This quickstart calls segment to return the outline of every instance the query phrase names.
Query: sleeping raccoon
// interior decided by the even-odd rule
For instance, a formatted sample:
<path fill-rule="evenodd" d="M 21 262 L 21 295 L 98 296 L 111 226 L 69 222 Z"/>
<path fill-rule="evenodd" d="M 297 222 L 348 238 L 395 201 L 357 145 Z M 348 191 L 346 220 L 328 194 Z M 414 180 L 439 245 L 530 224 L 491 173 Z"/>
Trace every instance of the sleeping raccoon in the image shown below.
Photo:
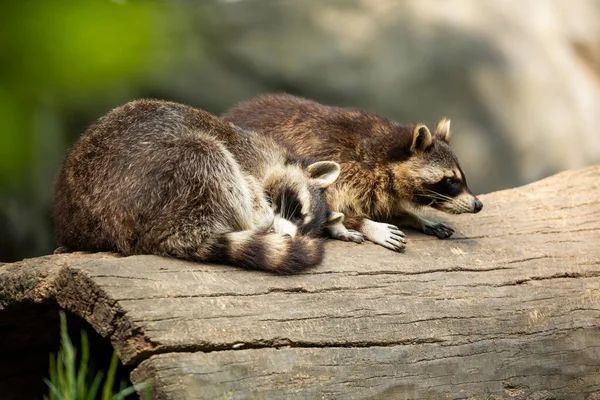
<path fill-rule="evenodd" d="M 114 251 L 127 255 L 140 254 L 154 254 L 193 260 L 232 264 L 247 268 L 289 273 L 319 264 L 323 256 L 323 242 L 309 236 L 316 234 L 328 223 L 338 223 L 344 217 L 338 213 L 331 213 L 325 201 L 324 189 L 333 183 L 339 174 L 340 168 L 335 162 L 323 161 L 304 166 L 287 160 L 285 151 L 270 139 L 236 127 L 207 112 L 176 103 L 154 100 L 137 100 L 116 108 L 100 119 L 83 134 L 67 155 L 56 182 L 53 215 L 58 245 L 69 250 Z"/>
<path fill-rule="evenodd" d="M 313 101 L 284 94 L 262 95 L 236 106 L 223 116 L 225 120 L 273 138 L 299 156 L 329 159 L 340 163 L 342 171 L 340 177 L 328 192 L 328 201 L 333 210 L 346 214 L 345 224 L 339 223 L 329 227 L 330 234 L 334 237 L 359 241 L 356 236 L 348 235 L 346 227 L 358 230 L 369 240 L 395 251 L 405 248 L 405 235 L 394 225 L 372 221 L 399 217 L 401 223 L 442 239 L 451 236 L 454 231 L 447 225 L 428 220 L 416 214 L 420 207 L 429 206 L 450 213 L 477 213 L 484 207 L 468 188 L 465 176 L 454 153 L 448 145 L 450 134 L 450 120 L 442 119 L 433 133 L 423 124 L 405 126 L 378 115 L 357 110 L 326 106 Z"/>

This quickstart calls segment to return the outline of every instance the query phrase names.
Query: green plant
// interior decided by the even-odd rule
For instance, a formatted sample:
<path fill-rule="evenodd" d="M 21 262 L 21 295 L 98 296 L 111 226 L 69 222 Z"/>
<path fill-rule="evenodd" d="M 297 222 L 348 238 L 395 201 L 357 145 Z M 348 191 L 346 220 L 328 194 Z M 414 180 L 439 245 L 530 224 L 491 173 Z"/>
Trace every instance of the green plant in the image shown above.
<path fill-rule="evenodd" d="M 149 388 L 149 383 L 145 383 L 127 387 L 122 381 L 120 389 L 117 393 L 112 393 L 118 364 L 118 356 L 113 352 L 109 368 L 105 378 L 103 371 L 98 371 L 92 379 L 89 367 L 89 344 L 87 335 L 85 331 L 81 330 L 81 354 L 78 367 L 77 363 L 77 351 L 74 347 L 68 334 L 66 316 L 61 310 L 60 315 L 60 325 L 61 347 L 58 353 L 50 355 L 49 379 L 43 379 L 50 389 L 48 395 L 44 396 L 44 400 L 92 400 L 98 398 L 105 400 L 121 400 L 138 390 Z M 102 383 L 103 383 L 101 397 L 97 397 Z"/>

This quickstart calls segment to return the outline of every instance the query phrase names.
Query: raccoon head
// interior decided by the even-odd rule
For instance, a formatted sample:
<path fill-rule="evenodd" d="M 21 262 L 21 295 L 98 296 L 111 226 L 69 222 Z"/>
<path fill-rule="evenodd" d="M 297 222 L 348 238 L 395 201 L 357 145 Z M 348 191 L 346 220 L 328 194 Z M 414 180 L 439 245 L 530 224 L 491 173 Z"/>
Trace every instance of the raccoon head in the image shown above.
<path fill-rule="evenodd" d="M 449 145 L 450 131 L 450 119 L 443 118 L 438 124 L 434 135 L 424 124 L 418 124 L 414 127 L 410 144 L 411 157 L 408 161 L 409 166 L 406 172 L 410 177 L 412 184 L 411 196 L 418 205 L 426 205 L 448 213 L 458 214 L 463 213 L 477 213 L 482 209 L 483 205 L 471 191 L 468 186 L 465 175 L 460 166 L 456 156 Z"/>
<path fill-rule="evenodd" d="M 335 181 L 340 173 L 340 167 L 337 163 L 330 161 L 321 161 L 304 166 L 299 163 L 289 163 L 282 167 L 273 168 L 268 171 L 263 184 L 263 189 L 274 210 L 276 216 L 274 226 L 275 231 L 293 236 L 297 234 L 315 236 L 321 233 L 323 227 L 340 217 L 331 211 L 326 201 L 325 189 Z"/>

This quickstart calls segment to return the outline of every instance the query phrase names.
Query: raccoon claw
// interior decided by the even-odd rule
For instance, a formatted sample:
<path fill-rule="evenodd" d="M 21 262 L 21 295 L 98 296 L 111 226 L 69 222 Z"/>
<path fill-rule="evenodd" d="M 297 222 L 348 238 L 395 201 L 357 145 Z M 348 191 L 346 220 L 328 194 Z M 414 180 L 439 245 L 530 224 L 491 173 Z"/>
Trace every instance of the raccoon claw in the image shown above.
<path fill-rule="evenodd" d="M 394 234 L 403 238 L 405 237 L 405 235 L 397 226 L 389 224 L 386 224 L 386 225 Z M 406 242 L 406 240 L 403 241 Z"/>
<path fill-rule="evenodd" d="M 445 239 L 450 237 L 455 232 L 452 228 L 442 223 L 438 223 L 430 225 L 425 225 L 423 228 L 423 232 L 428 235 L 436 236 L 440 239 Z"/>
<path fill-rule="evenodd" d="M 356 243 L 363 243 L 365 239 L 362 233 L 359 232 L 355 230 L 347 230 L 347 234 L 342 237 L 338 238 L 338 239 L 346 241 L 348 241 Z"/>
<path fill-rule="evenodd" d="M 382 246 L 389 249 L 393 251 L 399 251 L 404 249 L 405 248 L 405 244 L 397 241 L 386 240 L 384 245 L 383 243 Z"/>
<path fill-rule="evenodd" d="M 406 245 L 406 241 L 404 238 L 397 236 L 390 236 L 386 241 L 385 239 L 384 243 L 378 243 L 385 247 L 391 250 L 396 251 L 400 251 L 404 249 Z"/>

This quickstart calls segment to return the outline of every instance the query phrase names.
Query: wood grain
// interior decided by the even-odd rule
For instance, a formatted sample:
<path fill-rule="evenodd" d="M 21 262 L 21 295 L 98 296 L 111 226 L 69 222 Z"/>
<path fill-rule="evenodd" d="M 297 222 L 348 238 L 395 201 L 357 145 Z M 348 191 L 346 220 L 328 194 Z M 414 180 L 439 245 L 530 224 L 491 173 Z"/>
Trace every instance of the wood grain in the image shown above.
<path fill-rule="evenodd" d="M 478 215 L 434 216 L 450 223 L 458 231 L 451 239 L 443 241 L 406 229 L 409 242 L 405 253 L 395 253 L 373 244 L 328 242 L 326 259 L 321 266 L 298 276 L 280 276 L 148 256 L 122 257 L 109 254 L 64 254 L 33 259 L 0 267 L 0 340 L 3 332 L 3 311 L 17 304 L 53 301 L 86 319 L 98 333 L 110 339 L 125 364 L 138 365 L 131 376 L 134 381 L 153 380 L 156 399 L 217 398 L 233 389 L 233 398 L 525 398 L 600 398 L 600 165 L 576 171 L 569 171 L 523 187 L 481 196 L 485 208 Z"/>

